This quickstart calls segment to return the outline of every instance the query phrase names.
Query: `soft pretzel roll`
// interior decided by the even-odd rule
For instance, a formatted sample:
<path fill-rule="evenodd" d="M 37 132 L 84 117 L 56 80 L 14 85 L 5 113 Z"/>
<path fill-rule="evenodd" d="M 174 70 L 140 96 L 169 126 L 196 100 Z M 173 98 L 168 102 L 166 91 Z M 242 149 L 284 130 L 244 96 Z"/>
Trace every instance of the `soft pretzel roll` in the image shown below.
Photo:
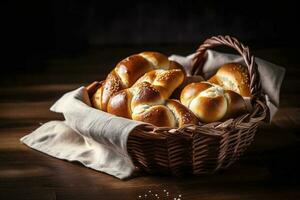
<path fill-rule="evenodd" d="M 231 90 L 239 94 L 244 97 L 249 97 L 251 96 L 250 87 L 250 81 L 249 74 L 247 68 L 247 67 L 237 63 L 229 63 L 221 66 L 215 75 L 207 81 L 221 86 L 227 90 Z"/>
<path fill-rule="evenodd" d="M 182 69 L 181 65 L 173 61 L 168 60 L 166 56 L 160 53 L 156 52 L 142 52 L 142 53 L 129 56 L 118 63 L 114 70 L 110 72 L 106 79 L 102 85 L 95 93 L 92 98 L 92 103 L 94 107 L 106 111 L 107 109 L 107 104 L 111 96 L 120 90 L 125 89 L 130 87 L 142 76 L 146 73 L 152 70 L 159 69 L 164 69 L 166 70 L 180 68 L 178 69 Z"/>
<path fill-rule="evenodd" d="M 207 123 L 222 120 L 229 118 L 234 117 L 246 111 L 246 105 L 244 100 L 242 96 L 230 90 L 226 90 L 219 86 L 208 82 L 201 82 L 197 83 L 192 83 L 186 86 L 182 91 L 180 99 L 182 104 L 189 108 L 200 120 Z"/>
<path fill-rule="evenodd" d="M 193 124 L 197 123 L 197 119 L 195 115 L 181 104 L 173 100 L 166 100 L 179 85 L 183 82 L 184 74 L 181 70 L 177 69 L 171 70 L 156 70 L 149 72 L 142 77 L 130 88 L 122 90 L 115 94 L 108 102 L 107 111 L 112 114 L 119 116 L 150 123 L 160 127 L 165 126 L 170 127 L 181 126 L 185 124 L 193 123 Z"/>

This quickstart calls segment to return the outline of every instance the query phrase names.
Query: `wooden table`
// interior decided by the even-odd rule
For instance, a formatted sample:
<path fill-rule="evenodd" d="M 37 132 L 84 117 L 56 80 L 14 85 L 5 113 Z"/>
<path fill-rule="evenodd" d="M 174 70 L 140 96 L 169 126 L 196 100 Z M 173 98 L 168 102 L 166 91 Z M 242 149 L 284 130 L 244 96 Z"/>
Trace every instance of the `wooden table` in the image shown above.
<path fill-rule="evenodd" d="M 132 179 L 122 181 L 110 176 L 84 167 L 77 163 L 72 163 L 60 160 L 35 151 L 20 143 L 19 139 L 32 131 L 44 122 L 55 119 L 63 119 L 60 115 L 50 112 L 49 108 L 57 98 L 68 91 L 92 81 L 102 79 L 111 67 L 102 68 L 98 66 L 113 66 L 119 59 L 141 49 L 135 48 L 123 48 L 116 51 L 112 48 L 103 50 L 95 50 L 79 57 L 52 59 L 47 64 L 48 68 L 36 73 L 26 73 L 10 75 L 2 74 L 0 92 L 0 199 L 143 199 L 187 199 L 300 199 L 300 166 L 299 162 L 300 146 L 299 137 L 300 115 L 300 70 L 295 49 L 274 48 L 270 49 L 257 49 L 254 53 L 258 56 L 287 67 L 287 73 L 282 89 L 281 106 L 272 123 L 261 127 L 253 144 L 242 158 L 227 170 L 219 172 L 213 175 L 178 178 L 166 176 L 155 176 L 144 174 Z M 174 53 L 185 54 L 192 51 L 190 48 L 183 48 Z M 171 48 L 161 50 L 169 53 Z M 116 55 L 112 60 L 112 55 Z"/>

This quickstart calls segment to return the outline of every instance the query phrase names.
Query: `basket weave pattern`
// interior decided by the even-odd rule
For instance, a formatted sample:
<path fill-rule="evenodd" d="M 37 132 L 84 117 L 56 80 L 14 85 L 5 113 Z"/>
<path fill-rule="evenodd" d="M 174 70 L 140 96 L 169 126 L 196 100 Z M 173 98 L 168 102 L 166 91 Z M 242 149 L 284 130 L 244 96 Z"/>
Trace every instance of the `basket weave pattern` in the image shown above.
<path fill-rule="evenodd" d="M 251 113 L 248 113 L 233 119 L 229 119 L 222 122 L 216 122 L 205 124 L 193 125 L 189 125 L 175 129 L 166 127 L 160 128 L 154 127 L 150 125 L 144 125 L 136 128 L 130 133 L 127 144 L 127 150 L 134 163 L 139 169 L 152 173 L 169 173 L 177 175 L 188 174 L 199 174 L 212 173 L 219 169 L 227 168 L 237 159 L 241 156 L 253 140 L 259 124 L 266 118 L 268 111 L 261 89 L 261 85 L 257 67 L 254 57 L 250 53 L 249 48 L 240 43 L 237 39 L 229 36 L 218 36 L 207 39 L 198 49 L 195 54 L 192 67 L 186 74 L 197 75 L 201 74 L 203 65 L 205 61 L 206 50 L 217 46 L 224 45 L 235 49 L 243 58 L 248 69 L 250 77 L 251 99 L 253 109 Z"/>

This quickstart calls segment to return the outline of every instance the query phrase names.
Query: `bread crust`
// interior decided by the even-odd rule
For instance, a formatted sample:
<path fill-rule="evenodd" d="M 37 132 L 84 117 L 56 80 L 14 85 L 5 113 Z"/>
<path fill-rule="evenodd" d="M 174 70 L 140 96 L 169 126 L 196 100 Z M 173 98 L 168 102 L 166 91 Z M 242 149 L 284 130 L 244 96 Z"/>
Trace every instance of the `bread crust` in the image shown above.
<path fill-rule="evenodd" d="M 113 95 L 122 90 L 130 87 L 142 76 L 146 73 L 153 70 L 158 69 L 162 69 L 166 70 L 173 69 L 180 69 L 183 71 L 183 67 L 179 64 L 174 61 L 168 60 L 168 57 L 158 52 L 144 52 L 132 55 L 126 58 L 119 62 L 116 66 L 109 74 L 104 82 L 103 81 L 102 87 L 98 88 L 99 91 L 95 92 L 95 95 L 92 96 L 92 103 L 94 108 L 100 109 L 107 112 L 107 105 L 109 100 Z"/>
<path fill-rule="evenodd" d="M 221 86 L 225 89 L 227 90 L 231 90 L 239 94 L 244 97 L 250 97 L 251 95 L 251 91 L 249 86 L 250 84 L 250 80 L 248 71 L 246 66 L 236 63 L 228 63 L 223 65 L 222 65 L 214 76 L 209 79 L 208 82 L 216 84 Z"/>
<path fill-rule="evenodd" d="M 208 123 L 223 120 L 234 117 L 243 113 L 246 111 L 246 104 L 242 96 L 235 92 L 230 90 L 226 90 L 220 86 L 207 82 L 201 82 L 197 83 L 192 83 L 186 86 L 183 90 L 181 94 L 181 98 L 180 99 L 181 103 L 191 110 L 202 122 Z"/>
<path fill-rule="evenodd" d="M 159 127 L 171 127 L 182 126 L 186 124 L 197 124 L 199 119 L 187 108 L 177 101 L 168 99 L 172 93 L 184 80 L 184 73 L 179 69 L 172 69 L 170 70 L 154 70 L 147 73 L 138 80 L 132 87 L 122 90 L 111 97 L 108 103 L 108 112 L 115 115 L 149 123 Z"/>

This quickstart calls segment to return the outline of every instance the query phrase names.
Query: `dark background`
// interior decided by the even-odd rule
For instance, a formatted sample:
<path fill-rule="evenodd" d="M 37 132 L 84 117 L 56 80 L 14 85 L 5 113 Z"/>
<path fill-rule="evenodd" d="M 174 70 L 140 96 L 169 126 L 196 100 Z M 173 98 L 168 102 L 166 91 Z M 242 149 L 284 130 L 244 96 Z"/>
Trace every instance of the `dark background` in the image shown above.
<path fill-rule="evenodd" d="M 285 47 L 293 47 L 298 41 L 292 39 L 298 36 L 297 25 L 298 5 L 284 1 L 272 2 L 263 6 L 262 2 L 242 1 L 235 3 L 212 1 L 199 1 L 185 0 L 163 1 L 99 1 L 95 0 L 77 1 L 66 1 L 54 0 L 52 1 L 9 1 L 1 4 L 1 33 L 1 45 L 3 49 L 2 72 L 11 73 L 33 73 L 38 71 L 42 72 L 51 67 L 46 63 L 50 59 L 61 57 L 71 57 L 83 55 L 93 49 L 101 49 L 100 54 L 108 48 L 111 52 L 118 48 L 132 47 L 132 51 L 151 48 L 157 50 L 164 46 L 190 46 L 190 53 L 207 37 L 219 34 L 229 34 L 237 37 L 242 41 L 254 48 Z M 116 56 L 112 63 L 120 58 Z"/>

